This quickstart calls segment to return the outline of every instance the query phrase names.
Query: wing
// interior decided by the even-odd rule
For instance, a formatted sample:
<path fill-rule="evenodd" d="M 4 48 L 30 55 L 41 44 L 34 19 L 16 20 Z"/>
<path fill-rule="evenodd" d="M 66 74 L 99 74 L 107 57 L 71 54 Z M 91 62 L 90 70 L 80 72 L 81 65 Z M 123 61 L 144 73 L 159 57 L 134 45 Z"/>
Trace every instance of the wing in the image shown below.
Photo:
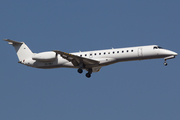
<path fill-rule="evenodd" d="M 94 60 L 82 57 L 68 53 L 56 50 L 54 51 L 56 54 L 60 54 L 62 58 L 63 58 L 71 62 L 73 62 L 71 63 L 75 66 L 79 66 L 82 62 L 84 64 L 86 68 L 90 67 L 94 67 L 98 65 L 99 65 L 99 61 Z"/>

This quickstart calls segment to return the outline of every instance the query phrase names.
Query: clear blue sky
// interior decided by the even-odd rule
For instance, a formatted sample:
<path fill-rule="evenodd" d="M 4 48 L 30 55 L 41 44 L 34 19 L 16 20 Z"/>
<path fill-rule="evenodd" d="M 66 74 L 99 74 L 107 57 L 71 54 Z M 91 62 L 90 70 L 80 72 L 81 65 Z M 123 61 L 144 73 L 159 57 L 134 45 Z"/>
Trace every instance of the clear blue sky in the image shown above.
<path fill-rule="evenodd" d="M 46 70 L 31 68 L 17 63 L 18 61 L 14 48 L 2 40 L 0 44 L 1 59 L 0 60 L 1 65 L 0 70 L 1 75 L 0 84 L 0 119 L 3 120 L 121 120 L 180 120 L 180 63 L 179 56 L 175 59 L 169 60 L 167 68 L 163 64 L 164 60 L 160 59 L 140 61 L 118 63 L 101 69 L 99 73 L 94 73 L 90 79 L 85 78 L 85 72 L 82 75 L 78 74 L 76 69 L 72 69 L 62 68 Z M 122 1 L 118 0 L 52 0 L 32 0 L 28 1 L 22 0 L 0 0 L 0 38 L 3 39 L 7 38 L 19 41 L 23 41 L 30 47 L 33 52 L 39 52 L 53 50 L 59 50 L 67 52 L 73 52 L 91 50 L 126 47 L 156 44 L 180 54 L 180 0 L 126 0 Z"/>

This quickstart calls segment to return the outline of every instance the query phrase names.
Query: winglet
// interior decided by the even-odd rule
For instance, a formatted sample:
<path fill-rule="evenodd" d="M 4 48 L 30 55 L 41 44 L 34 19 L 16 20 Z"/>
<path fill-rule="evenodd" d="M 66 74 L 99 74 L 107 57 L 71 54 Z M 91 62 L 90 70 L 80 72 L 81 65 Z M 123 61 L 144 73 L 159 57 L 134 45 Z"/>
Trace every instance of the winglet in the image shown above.
<path fill-rule="evenodd" d="M 3 40 L 8 42 L 10 44 L 16 43 L 17 44 L 22 44 L 23 42 L 14 41 L 9 39 L 3 39 Z"/>

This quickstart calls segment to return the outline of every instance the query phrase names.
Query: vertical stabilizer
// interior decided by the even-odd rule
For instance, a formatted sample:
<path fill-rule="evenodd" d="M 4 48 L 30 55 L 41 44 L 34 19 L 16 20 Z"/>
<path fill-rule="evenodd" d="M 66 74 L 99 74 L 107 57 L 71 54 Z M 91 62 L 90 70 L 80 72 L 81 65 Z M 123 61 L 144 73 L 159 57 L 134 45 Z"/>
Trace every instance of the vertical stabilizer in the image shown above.
<path fill-rule="evenodd" d="M 6 41 L 11 45 L 13 45 L 16 51 L 17 55 L 19 59 L 19 61 L 23 61 L 23 60 L 28 58 L 32 58 L 33 54 L 32 52 L 24 42 L 19 42 L 8 39 L 3 39 Z"/>

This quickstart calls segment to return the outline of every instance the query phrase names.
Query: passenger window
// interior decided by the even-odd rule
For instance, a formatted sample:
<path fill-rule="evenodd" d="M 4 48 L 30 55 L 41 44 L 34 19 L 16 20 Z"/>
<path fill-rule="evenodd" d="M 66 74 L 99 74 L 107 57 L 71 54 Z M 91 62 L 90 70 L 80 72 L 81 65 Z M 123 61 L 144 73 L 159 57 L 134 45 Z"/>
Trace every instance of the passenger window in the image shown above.
<path fill-rule="evenodd" d="M 79 56 L 82 57 L 82 55 Z"/>
<path fill-rule="evenodd" d="M 124 51 L 121 52 L 124 53 Z"/>
<path fill-rule="evenodd" d="M 87 54 L 84 55 L 87 56 Z"/>
<path fill-rule="evenodd" d="M 101 55 L 101 53 L 98 54 Z"/>
<path fill-rule="evenodd" d="M 128 53 L 128 50 L 127 51 Z"/>
<path fill-rule="evenodd" d="M 93 54 L 96 55 L 96 54 L 97 53 Z"/>
<path fill-rule="evenodd" d="M 113 54 L 115 53 L 114 51 Z"/>
<path fill-rule="evenodd" d="M 119 51 L 116 52 L 119 53 Z"/>
<path fill-rule="evenodd" d="M 104 56 L 106 53 L 107 52 L 104 52 Z"/>
<path fill-rule="evenodd" d="M 133 50 L 130 51 L 133 52 Z"/>
<path fill-rule="evenodd" d="M 110 52 L 107 53 L 110 54 Z"/>

